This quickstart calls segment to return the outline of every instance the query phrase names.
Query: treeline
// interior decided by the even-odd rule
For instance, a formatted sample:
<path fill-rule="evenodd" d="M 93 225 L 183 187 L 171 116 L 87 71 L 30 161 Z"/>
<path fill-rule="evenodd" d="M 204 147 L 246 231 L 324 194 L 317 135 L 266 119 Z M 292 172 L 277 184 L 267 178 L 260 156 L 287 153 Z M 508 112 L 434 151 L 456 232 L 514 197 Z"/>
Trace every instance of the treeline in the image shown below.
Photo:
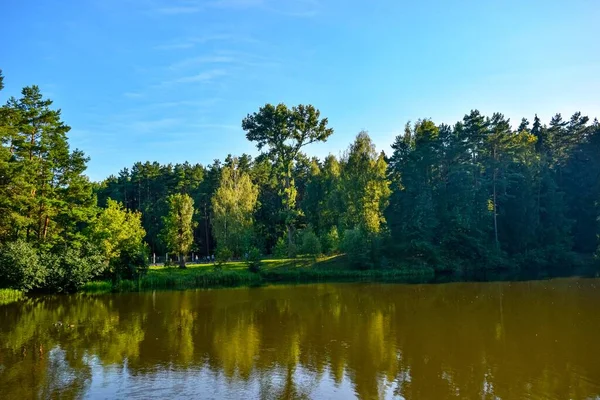
<path fill-rule="evenodd" d="M 294 256 L 298 253 L 332 253 L 341 250 L 350 254 L 348 262 L 364 268 L 393 267 L 402 264 L 423 264 L 450 271 L 484 268 L 497 268 L 569 266 L 594 253 L 598 247 L 600 184 L 600 125 L 579 113 L 564 121 L 559 113 L 545 126 L 536 115 L 531 123 L 523 118 L 516 130 L 501 113 L 487 117 L 474 110 L 453 126 L 423 120 L 407 124 L 403 133 L 396 138 L 390 157 L 378 152 L 366 132 L 360 132 L 341 158 L 330 155 L 322 160 L 308 157 L 299 150 L 307 143 L 325 139 L 332 133 L 313 107 L 291 108 L 267 105 L 245 119 L 243 125 L 249 140 L 255 141 L 263 153 L 255 159 L 245 154 L 237 158 L 229 155 L 222 164 L 218 159 L 210 166 L 183 164 L 161 166 L 157 163 L 139 163 L 102 183 L 97 190 L 101 205 L 108 198 L 118 199 L 130 209 L 142 211 L 145 230 L 149 233 L 160 231 L 165 198 L 171 193 L 185 193 L 192 197 L 197 209 L 193 251 L 211 255 L 221 243 L 236 255 L 241 255 L 251 246 L 256 246 L 265 254 Z M 147 240 L 153 250 L 161 254 L 168 251 L 157 235 L 148 234 Z"/>
<path fill-rule="evenodd" d="M 571 266 L 577 261 L 574 252 L 590 255 L 596 251 L 598 240 L 598 223 L 600 192 L 600 125 L 577 112 L 567 121 L 558 114 L 545 126 L 536 115 L 532 124 L 524 118 L 516 130 L 511 129 L 509 122 L 501 113 L 485 117 L 474 110 L 453 126 L 439 125 L 427 120 L 406 126 L 404 135 L 399 136 L 393 144 L 394 151 L 389 161 L 389 177 L 394 188 L 386 215 L 395 250 L 399 255 L 431 264 L 439 268 L 450 269 L 477 267 L 538 267 Z"/>
<path fill-rule="evenodd" d="M 68 127 L 35 86 L 24 88 L 20 98 L 10 98 L 0 111 L 0 285 L 29 289 L 74 290 L 92 278 L 132 279 L 145 271 L 150 255 L 216 254 L 221 261 L 235 256 L 256 259 L 268 254 L 285 257 L 346 252 L 348 264 L 358 268 L 388 268 L 424 265 L 440 271 L 460 271 L 490 268 L 545 268 L 574 265 L 581 260 L 591 260 L 598 247 L 600 184 L 600 125 L 577 112 L 566 121 L 558 113 L 546 126 L 535 116 L 532 123 L 523 118 L 516 131 L 501 113 L 487 117 L 474 110 L 453 126 L 422 120 L 407 125 L 395 141 L 390 156 L 378 151 L 365 131 L 358 134 L 341 157 L 311 158 L 304 153 L 305 145 L 326 140 L 334 131 L 314 106 L 266 105 L 242 120 L 242 128 L 261 153 L 256 159 L 246 154 L 214 161 L 211 165 L 138 163 L 99 183 L 91 183 L 85 175 L 87 159 L 81 150 L 70 150 L 67 139 Z"/>
<path fill-rule="evenodd" d="M 93 186 L 85 174 L 88 158 L 79 150 L 70 150 L 67 137 L 70 128 L 61 119 L 60 110 L 51 109 L 52 100 L 44 99 L 37 85 L 23 88 L 20 98 L 11 97 L 0 110 L 0 286 L 24 290 L 75 291 L 92 279 L 99 277 L 115 279 L 134 278 L 147 267 L 147 250 L 143 240 L 146 234 L 141 225 L 141 214 L 127 211 L 115 201 L 106 202 L 105 208 L 97 207 Z M 3 90 L 3 78 L 0 70 L 0 90 Z"/>

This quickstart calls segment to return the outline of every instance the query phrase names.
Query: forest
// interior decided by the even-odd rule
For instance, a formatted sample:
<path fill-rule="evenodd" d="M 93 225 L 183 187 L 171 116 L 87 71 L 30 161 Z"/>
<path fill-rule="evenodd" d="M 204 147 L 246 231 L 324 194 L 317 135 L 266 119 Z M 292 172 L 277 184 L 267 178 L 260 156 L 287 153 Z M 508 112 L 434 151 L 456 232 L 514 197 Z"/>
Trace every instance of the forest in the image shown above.
<path fill-rule="evenodd" d="M 148 161 L 137 163 L 100 182 L 91 182 L 85 173 L 88 159 L 80 149 L 71 150 L 68 141 L 69 126 L 61 120 L 61 114 L 35 85 L 23 89 L 19 98 L 10 97 L 0 111 L 0 287 L 37 291 L 70 292 L 95 279 L 134 279 L 144 273 L 154 256 L 173 255 L 185 269 L 185 255 L 216 255 L 218 260 L 246 259 L 257 272 L 260 259 L 268 256 L 284 258 L 342 253 L 346 266 L 360 270 L 429 267 L 442 274 L 478 270 L 571 268 L 595 262 L 598 253 L 600 184 L 600 124 L 578 112 L 565 119 L 559 113 L 545 123 L 535 115 L 514 125 L 501 113 L 486 116 L 473 109 L 452 126 L 425 119 L 407 123 L 388 154 L 377 150 L 367 132 L 359 132 L 339 158 L 331 154 L 322 160 L 308 155 L 308 144 L 326 141 L 335 131 L 313 105 L 268 104 L 240 119 L 245 138 L 256 145 L 259 155 L 229 155 L 206 166 L 198 163 L 166 164 Z"/>

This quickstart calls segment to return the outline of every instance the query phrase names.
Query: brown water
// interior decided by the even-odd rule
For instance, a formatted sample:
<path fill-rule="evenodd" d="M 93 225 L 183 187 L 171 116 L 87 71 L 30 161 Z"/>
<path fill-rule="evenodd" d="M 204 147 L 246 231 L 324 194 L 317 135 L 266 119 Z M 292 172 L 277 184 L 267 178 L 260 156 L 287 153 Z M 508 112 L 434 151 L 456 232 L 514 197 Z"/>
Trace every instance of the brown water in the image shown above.
<path fill-rule="evenodd" d="M 82 295 L 42 297 L 0 307 L 0 399 L 68 398 L 211 398 L 220 399 L 287 398 L 522 399 L 581 399 L 600 398 L 600 279 L 564 278 L 554 280 L 508 283 L 458 283 L 413 285 L 391 284 L 325 284 L 197 291 L 141 293 L 87 296 Z"/>

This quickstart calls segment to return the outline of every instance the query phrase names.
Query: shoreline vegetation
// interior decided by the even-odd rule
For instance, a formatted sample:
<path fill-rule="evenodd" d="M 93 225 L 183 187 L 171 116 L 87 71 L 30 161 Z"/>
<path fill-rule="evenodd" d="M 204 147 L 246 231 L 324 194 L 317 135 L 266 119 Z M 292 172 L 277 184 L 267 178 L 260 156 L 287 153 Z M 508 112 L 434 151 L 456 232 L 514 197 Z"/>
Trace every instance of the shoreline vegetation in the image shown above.
<path fill-rule="evenodd" d="M 348 267 L 347 257 L 343 255 L 314 257 L 299 257 L 291 259 L 268 258 L 261 260 L 260 270 L 251 273 L 246 262 L 240 261 L 231 261 L 219 265 L 215 263 L 188 263 L 186 269 L 181 269 L 176 266 L 168 266 L 156 265 L 150 266 L 146 273 L 137 279 L 125 279 L 116 281 L 106 280 L 95 280 L 85 283 L 78 292 L 88 294 L 119 293 L 158 290 L 179 290 L 259 286 L 267 284 L 284 284 L 330 282 L 360 282 L 365 281 L 404 282 L 421 281 L 431 279 L 436 275 L 435 270 L 429 266 L 411 267 L 398 267 L 383 269 L 353 269 Z M 27 298 L 27 293 L 13 289 L 0 289 L 0 306 Z"/>
<path fill-rule="evenodd" d="M 85 283 L 77 293 L 88 295 L 168 290 L 213 289 L 243 287 L 255 287 L 274 284 L 345 283 L 368 282 L 397 283 L 420 283 L 489 280 L 535 280 L 571 276 L 597 277 L 600 273 L 600 269 L 593 258 L 579 257 L 575 266 L 550 271 L 528 270 L 503 270 L 491 269 L 483 271 L 471 271 L 453 272 L 437 271 L 429 266 L 399 266 L 383 269 L 350 269 L 346 254 L 315 257 L 300 256 L 292 259 L 267 258 L 262 260 L 260 270 L 252 273 L 245 261 L 230 261 L 219 265 L 213 262 L 203 263 L 188 263 L 186 269 L 181 269 L 174 265 L 170 266 L 156 265 L 150 266 L 146 274 L 136 279 L 126 279 L 117 281 L 105 280 L 96 280 Z M 28 294 L 20 290 L 12 289 L 0 289 L 0 306 L 29 298 Z M 40 293 L 31 293 L 35 296 Z"/>
<path fill-rule="evenodd" d="M 0 109 L 0 289 L 0 302 L 14 301 L 26 293 L 61 293 L 199 288 L 303 282 L 380 280 L 397 281 L 427 277 L 466 280 L 475 275 L 521 273 L 552 274 L 560 268 L 571 272 L 600 260 L 600 184 L 600 123 L 576 111 L 569 119 L 557 113 L 546 125 L 536 115 L 517 124 L 498 112 L 486 117 L 474 108 L 453 126 L 423 119 L 407 123 L 391 144 L 391 153 L 378 150 L 367 131 L 358 132 L 343 153 L 320 158 L 304 153 L 310 144 L 326 142 L 335 130 L 312 104 L 266 104 L 240 121 L 247 140 L 255 145 L 258 155 L 229 155 L 210 164 L 138 162 L 99 182 L 91 182 L 86 173 L 88 159 L 82 150 L 69 147 L 69 127 L 36 85 L 23 88 L 20 98 L 10 97 Z M 178 259 L 178 268 L 149 266 L 164 254 L 167 262 Z M 209 258 L 217 264 L 186 264 L 188 259 Z M 4 80 L 0 70 L 0 91 Z"/>
<path fill-rule="evenodd" d="M 80 292 L 87 293 L 130 292 L 152 290 L 175 290 L 253 286 L 278 283 L 285 284 L 327 282 L 368 281 L 403 281 L 430 278 L 435 275 L 434 269 L 429 267 L 412 267 L 362 270 L 348 268 L 346 259 L 344 255 L 316 257 L 300 257 L 292 259 L 277 259 L 269 258 L 262 260 L 260 270 L 252 273 L 245 262 L 239 261 L 232 261 L 220 265 L 211 263 L 197 264 L 187 264 L 187 269 L 180 269 L 176 267 L 151 266 L 145 275 L 136 280 L 122 280 L 114 282 L 107 280 L 90 282 L 84 285 Z"/>

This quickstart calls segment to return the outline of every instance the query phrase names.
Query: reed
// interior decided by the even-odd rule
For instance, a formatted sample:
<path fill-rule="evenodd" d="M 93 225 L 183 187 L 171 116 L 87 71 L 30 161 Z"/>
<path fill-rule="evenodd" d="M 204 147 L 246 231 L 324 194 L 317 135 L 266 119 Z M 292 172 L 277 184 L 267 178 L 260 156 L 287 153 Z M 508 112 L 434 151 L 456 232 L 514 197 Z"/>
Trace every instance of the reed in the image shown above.
<path fill-rule="evenodd" d="M 12 289 L 0 289 L 0 305 L 4 305 L 7 304 L 24 299 L 25 295 L 23 291 Z"/>

